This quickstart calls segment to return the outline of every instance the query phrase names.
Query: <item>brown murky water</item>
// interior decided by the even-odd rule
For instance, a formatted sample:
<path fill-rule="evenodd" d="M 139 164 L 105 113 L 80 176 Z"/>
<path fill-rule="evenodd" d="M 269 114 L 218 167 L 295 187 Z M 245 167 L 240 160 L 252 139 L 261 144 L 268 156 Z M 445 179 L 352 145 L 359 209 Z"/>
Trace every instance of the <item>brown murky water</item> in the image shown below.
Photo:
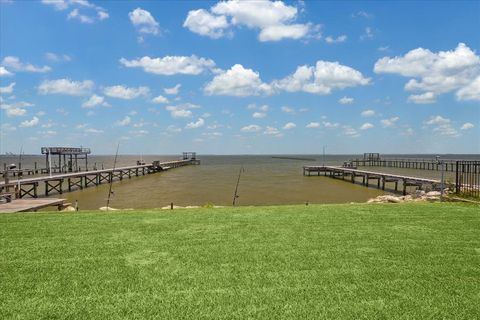
<path fill-rule="evenodd" d="M 160 173 L 128 179 L 113 183 L 114 194 L 111 199 L 111 208 L 159 208 L 173 203 L 180 206 L 213 204 L 218 205 L 231 205 L 240 168 L 244 166 L 245 170 L 241 175 L 237 201 L 237 205 L 267 205 L 313 203 L 336 203 L 363 202 L 384 192 L 375 188 L 368 188 L 340 180 L 319 176 L 304 177 L 302 173 L 303 165 L 321 164 L 323 160 L 322 156 L 311 155 L 298 157 L 316 158 L 316 161 L 305 161 L 278 159 L 267 156 L 252 156 L 199 156 L 202 162 L 200 166 L 187 166 Z M 71 202 L 78 201 L 80 209 L 97 209 L 105 205 L 108 192 L 108 184 L 98 186 L 63 194 L 62 196 Z M 441 172 L 406 169 L 366 167 L 370 170 L 433 178 L 439 178 Z M 92 165 L 96 162 L 99 168 L 103 162 L 105 169 L 113 166 L 113 156 L 94 156 L 89 160 Z M 343 156 L 326 156 L 326 165 L 338 165 L 354 156 L 349 155 Z M 22 162 L 24 168 L 33 167 L 33 161 L 43 164 L 44 158 L 37 156 L 24 156 Z M 139 156 L 120 156 L 117 166 L 133 165 Z M 177 156 L 143 156 L 144 161 L 177 159 Z M 0 162 L 17 162 L 18 159 L 8 159 L 2 155 Z M 446 178 L 453 178 L 452 174 L 448 173 Z"/>

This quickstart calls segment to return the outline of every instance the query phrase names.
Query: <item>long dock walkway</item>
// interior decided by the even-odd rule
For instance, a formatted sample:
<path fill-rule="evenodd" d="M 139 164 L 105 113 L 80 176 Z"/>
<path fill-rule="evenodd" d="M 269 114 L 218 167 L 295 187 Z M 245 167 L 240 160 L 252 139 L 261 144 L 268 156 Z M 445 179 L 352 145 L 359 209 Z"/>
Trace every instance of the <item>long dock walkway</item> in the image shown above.
<path fill-rule="evenodd" d="M 324 176 L 329 176 L 333 178 L 337 178 L 341 177 L 344 181 L 347 176 L 352 183 L 358 182 L 356 180 L 357 176 L 362 178 L 362 185 L 369 186 L 369 180 L 376 180 L 376 187 L 385 191 L 386 183 L 394 183 L 394 190 L 398 192 L 399 182 L 402 182 L 403 194 L 407 195 L 407 187 L 414 186 L 420 189 L 428 185 L 435 190 L 440 183 L 438 180 L 392 174 L 377 172 L 334 166 L 328 166 L 320 165 L 318 166 L 303 166 L 303 175 L 308 176 L 315 172 L 319 177 L 322 172 Z"/>
<path fill-rule="evenodd" d="M 403 168 L 412 169 L 429 170 L 434 170 L 438 171 L 441 170 L 442 166 L 436 159 L 405 158 L 383 158 L 367 159 L 352 159 L 349 161 L 354 167 L 363 166 L 373 166 L 382 167 Z M 441 161 L 443 162 L 445 171 L 456 172 L 457 161 L 463 161 L 456 159 L 442 159 Z"/>
<path fill-rule="evenodd" d="M 6 184 L 0 182 L 0 193 L 5 192 L 9 192 L 9 188 L 14 188 L 17 200 L 27 196 L 34 198 L 39 197 L 39 184 L 45 184 L 44 195 L 49 196 L 52 192 L 56 192 L 60 194 L 64 192 L 69 192 L 76 189 L 81 189 L 102 184 L 103 182 L 108 183 L 114 180 L 123 180 L 123 178 L 130 178 L 133 176 L 145 175 L 183 166 L 198 164 L 201 162 L 196 159 L 188 159 L 184 160 L 168 161 L 165 162 L 155 161 L 151 164 L 143 164 L 132 166 L 90 171 L 70 173 L 32 178 L 13 180 Z M 67 189 L 64 189 L 64 181 L 67 181 Z"/>

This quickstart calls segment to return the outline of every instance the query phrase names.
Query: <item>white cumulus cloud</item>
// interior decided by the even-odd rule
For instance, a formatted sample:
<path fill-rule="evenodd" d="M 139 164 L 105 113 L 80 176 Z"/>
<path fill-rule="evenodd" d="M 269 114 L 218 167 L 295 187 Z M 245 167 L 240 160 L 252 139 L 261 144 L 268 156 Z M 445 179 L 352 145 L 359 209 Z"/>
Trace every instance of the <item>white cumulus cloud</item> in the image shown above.
<path fill-rule="evenodd" d="M 82 107 L 85 108 L 95 108 L 96 106 L 100 106 L 109 107 L 110 105 L 106 102 L 104 97 L 103 96 L 99 96 L 95 94 L 93 94 L 89 99 L 82 104 Z"/>
<path fill-rule="evenodd" d="M 167 107 L 166 109 L 171 112 L 171 116 L 174 118 L 185 118 L 190 117 L 194 114 L 189 110 L 183 109 L 176 109 L 172 107 Z"/>
<path fill-rule="evenodd" d="M 122 99 L 129 100 L 142 96 L 146 96 L 150 93 L 150 89 L 149 88 L 145 86 L 141 86 L 137 88 L 131 88 L 121 85 L 118 85 L 114 86 L 104 87 L 104 94 L 110 97 L 112 97 Z"/>
<path fill-rule="evenodd" d="M 45 58 L 50 61 L 53 62 L 67 62 L 72 60 L 72 59 L 69 55 L 63 54 L 56 54 L 51 52 L 47 52 L 46 54 L 45 52 Z"/>
<path fill-rule="evenodd" d="M 429 117 L 431 118 L 423 123 L 430 125 L 443 125 L 448 124 L 452 121 L 451 120 L 447 118 L 443 118 L 442 116 L 439 115 L 435 116 Z"/>
<path fill-rule="evenodd" d="M 316 122 L 311 122 L 307 124 L 306 127 L 307 128 L 318 128 L 320 127 L 320 123 Z"/>
<path fill-rule="evenodd" d="M 6 108 L 6 112 L 7 116 L 12 117 L 22 116 L 26 115 L 27 110 L 22 108 L 14 107 L 8 108 Z M 4 109 L 3 106 L 2 104 L 2 109 Z"/>
<path fill-rule="evenodd" d="M 357 130 L 356 130 L 350 126 L 343 126 L 343 134 L 347 136 L 352 138 L 356 138 L 360 136 L 360 135 Z"/>
<path fill-rule="evenodd" d="M 475 127 L 472 123 L 466 122 L 468 123 L 464 123 L 460 129 L 463 130 L 467 130 L 471 129 Z"/>
<path fill-rule="evenodd" d="M 3 87 L 0 87 L 0 94 L 3 93 L 12 93 L 14 89 L 14 87 L 16 84 L 17 83 L 13 82 L 8 85 Z"/>
<path fill-rule="evenodd" d="M 434 133 L 444 136 L 451 137 L 459 137 L 460 135 L 456 129 L 452 126 L 452 123 L 450 119 L 438 115 L 436 116 L 431 116 L 428 120 L 424 121 L 424 124 L 428 127 L 430 127 Z"/>
<path fill-rule="evenodd" d="M 457 91 L 456 94 L 458 100 L 469 100 L 480 101 L 480 74 L 478 77 L 469 84 Z"/>
<path fill-rule="evenodd" d="M 152 102 L 158 104 L 167 103 L 170 101 L 167 98 L 161 95 L 158 96 L 152 99 Z"/>
<path fill-rule="evenodd" d="M 433 97 L 447 92 L 456 91 L 458 100 L 479 100 L 478 90 L 474 90 L 480 85 L 480 57 L 464 43 L 459 43 L 455 49 L 450 51 L 440 51 L 436 53 L 424 48 L 418 48 L 410 51 L 403 56 L 398 56 L 393 58 L 387 57 L 381 58 L 375 63 L 374 70 L 377 73 L 391 73 L 410 78 L 405 86 L 405 90 L 410 91 L 419 91 L 429 95 L 422 96 L 422 95 L 410 97 L 411 102 L 420 101 L 433 101 Z"/>
<path fill-rule="evenodd" d="M 193 113 L 192 113 L 191 109 L 196 109 L 201 107 L 198 106 L 193 104 L 187 103 L 183 104 L 174 106 L 167 106 L 165 109 L 171 113 L 172 118 L 187 118 L 192 117 Z"/>
<path fill-rule="evenodd" d="M 411 95 L 408 97 L 408 101 L 417 104 L 431 104 L 436 102 L 436 97 L 434 93 L 432 92 L 424 92 L 426 93 L 415 95 Z"/>
<path fill-rule="evenodd" d="M 364 123 L 360 128 L 360 130 L 366 130 L 370 129 L 374 127 L 374 125 L 370 123 Z"/>
<path fill-rule="evenodd" d="M 267 126 L 264 131 L 264 134 L 267 135 L 278 137 L 284 136 L 283 135 L 276 127 L 268 126 Z"/>
<path fill-rule="evenodd" d="M 395 127 L 396 123 L 399 119 L 399 117 L 391 117 L 393 118 L 384 119 L 380 121 L 383 127 L 388 128 L 390 128 Z"/>
<path fill-rule="evenodd" d="M 177 95 L 179 93 L 181 86 L 181 84 L 178 84 L 173 87 L 169 88 L 164 88 L 164 90 L 165 94 L 172 95 Z"/>
<path fill-rule="evenodd" d="M 347 36 L 346 35 L 342 35 L 335 38 L 331 36 L 327 36 L 325 39 L 326 42 L 330 44 L 338 43 L 342 43 L 346 41 L 347 40 Z"/>
<path fill-rule="evenodd" d="M 79 81 L 75 81 L 68 79 L 58 79 L 56 80 L 46 80 L 41 83 L 38 88 L 38 92 L 43 95 L 50 94 L 60 94 L 77 96 L 89 94 L 94 85 L 94 82 L 90 80 Z"/>
<path fill-rule="evenodd" d="M 204 71 L 212 68 L 215 66 L 215 62 L 211 59 L 201 58 L 194 55 L 190 56 L 167 56 L 160 58 L 153 58 L 146 56 L 138 59 L 128 60 L 124 58 L 120 58 L 120 63 L 126 67 L 133 68 L 137 67 L 142 69 L 146 72 L 161 75 L 173 75 L 178 74 L 193 75 L 197 75 Z"/>
<path fill-rule="evenodd" d="M 292 108 L 287 106 L 282 106 L 281 109 L 282 112 L 289 114 L 294 114 L 296 113 L 295 109 Z"/>
<path fill-rule="evenodd" d="M 279 41 L 285 39 L 300 39 L 306 37 L 312 29 L 312 24 L 288 24 L 290 25 L 283 24 L 274 25 L 268 26 L 262 29 L 258 37 L 260 41 L 264 42 L 271 41 Z"/>
<path fill-rule="evenodd" d="M 286 123 L 283 127 L 284 130 L 288 130 L 293 129 L 296 127 L 296 124 L 292 122 L 287 122 L 289 123 Z"/>
<path fill-rule="evenodd" d="M 122 120 L 117 121 L 116 124 L 118 126 L 126 126 L 130 124 L 131 122 L 131 118 L 129 116 L 125 116 Z"/>
<path fill-rule="evenodd" d="M 375 115 L 375 111 L 373 110 L 365 110 L 361 112 L 361 116 L 366 117 L 371 117 Z"/>
<path fill-rule="evenodd" d="M 225 30 L 229 25 L 225 16 L 218 16 L 214 15 L 203 9 L 193 10 L 189 11 L 188 15 L 183 25 L 191 31 L 195 33 L 215 39 L 223 37 L 225 34 Z"/>
<path fill-rule="evenodd" d="M 43 73 L 51 71 L 51 68 L 48 66 L 42 66 L 42 67 L 31 65 L 33 64 L 21 62 L 19 58 L 14 56 L 6 56 L 2 61 L 2 66 L 7 67 L 11 70 L 18 72 L 26 72 L 39 73 Z"/>
<path fill-rule="evenodd" d="M 94 17 L 88 16 L 80 13 L 80 11 L 77 7 L 76 9 L 74 9 L 68 14 L 67 19 L 75 19 L 81 22 L 81 23 L 90 24 L 94 23 L 95 21 Z"/>
<path fill-rule="evenodd" d="M 363 76 L 362 73 L 350 67 L 341 64 L 337 62 L 333 62 L 318 60 L 315 67 L 306 65 L 298 67 L 295 73 L 283 79 L 274 81 L 272 85 L 274 88 L 292 92 L 302 91 L 322 95 L 330 94 L 334 89 L 343 89 L 349 87 L 354 87 L 369 84 L 370 79 Z"/>
<path fill-rule="evenodd" d="M 7 70 L 4 66 L 0 66 L 0 77 L 5 77 L 12 76 L 13 74 L 13 73 Z"/>
<path fill-rule="evenodd" d="M 298 8 L 294 6 L 285 5 L 282 1 L 250 1 L 231 0 L 219 2 L 208 11 L 204 9 L 194 10 L 189 12 L 183 26 L 194 32 L 203 36 L 207 36 L 214 39 L 233 34 L 231 30 L 235 27 L 245 27 L 252 29 L 260 30 L 258 37 L 259 41 L 278 41 L 284 39 L 298 39 L 312 37 L 320 37 L 319 26 L 309 23 L 294 23 L 298 16 Z"/>
<path fill-rule="evenodd" d="M 323 121 L 322 123 L 325 128 L 334 129 L 340 127 L 340 124 L 338 123 L 334 123 L 327 121 Z"/>
<path fill-rule="evenodd" d="M 90 2 L 87 0 L 42 0 L 41 3 L 48 5 L 53 6 L 55 10 L 59 11 L 63 11 L 70 8 L 71 10 L 67 17 L 69 19 L 75 19 L 82 23 L 91 23 L 104 20 L 109 17 L 107 10 Z"/>
<path fill-rule="evenodd" d="M 206 84 L 204 91 L 207 95 L 219 95 L 236 96 L 241 97 L 254 95 L 271 94 L 272 90 L 270 85 L 263 83 L 258 72 L 256 72 L 251 69 L 245 68 L 240 64 L 236 64 L 229 69 L 215 76 L 212 81 Z"/>
<path fill-rule="evenodd" d="M 252 117 L 257 119 L 264 118 L 265 118 L 267 114 L 263 112 L 254 112 L 252 115 Z"/>
<path fill-rule="evenodd" d="M 199 128 L 204 126 L 205 122 L 203 118 L 199 118 L 196 122 L 191 122 L 187 124 L 185 128 L 188 129 L 194 129 Z"/>
<path fill-rule="evenodd" d="M 241 131 L 244 132 L 258 132 L 263 129 L 261 128 L 263 127 L 261 127 L 257 125 L 251 124 L 252 125 L 245 126 L 241 128 Z"/>
<path fill-rule="evenodd" d="M 128 13 L 130 20 L 139 33 L 150 34 L 158 35 L 160 29 L 159 24 L 151 14 L 149 11 L 140 8 L 136 8 L 136 9 Z"/>
<path fill-rule="evenodd" d="M 354 100 L 353 98 L 344 96 L 344 97 L 341 98 L 337 101 L 341 104 L 351 104 L 355 101 Z"/>
<path fill-rule="evenodd" d="M 41 4 L 42 3 L 46 5 L 50 5 L 52 6 L 57 10 L 63 10 L 67 9 L 69 5 L 68 0 L 41 0 Z"/>
<path fill-rule="evenodd" d="M 39 118 L 35 116 L 30 120 L 26 120 L 22 122 L 21 121 L 20 127 L 33 127 L 39 124 Z"/>

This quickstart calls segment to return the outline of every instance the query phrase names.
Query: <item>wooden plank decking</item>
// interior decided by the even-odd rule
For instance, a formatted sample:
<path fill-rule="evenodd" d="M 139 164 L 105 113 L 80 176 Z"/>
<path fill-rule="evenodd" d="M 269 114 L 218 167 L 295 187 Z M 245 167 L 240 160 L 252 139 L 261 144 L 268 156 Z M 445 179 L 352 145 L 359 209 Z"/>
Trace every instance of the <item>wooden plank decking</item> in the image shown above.
<path fill-rule="evenodd" d="M 64 207 L 66 199 L 46 198 L 42 199 L 15 199 L 10 202 L 6 203 L 0 203 L 0 213 L 6 213 L 25 212 L 36 211 L 36 210 L 51 206 L 56 206 L 60 209 Z"/>
<path fill-rule="evenodd" d="M 440 171 L 442 167 L 441 163 L 435 159 L 407 158 L 379 158 L 365 159 L 352 159 L 348 161 L 355 167 L 362 166 L 374 166 L 381 167 L 404 168 L 412 169 L 429 170 L 433 170 Z M 443 162 L 443 167 L 445 171 L 455 172 L 456 166 L 457 161 L 464 161 L 460 159 L 442 159 L 441 162 Z"/>
<path fill-rule="evenodd" d="M 150 164 L 142 164 L 131 166 L 98 170 L 69 173 L 55 175 L 12 180 L 7 183 L 0 182 L 0 192 L 7 191 L 11 188 L 15 189 L 16 198 L 20 199 L 26 196 L 37 198 L 39 195 L 39 184 L 44 183 L 44 196 L 49 196 L 53 191 L 60 194 L 77 189 L 82 189 L 91 186 L 96 186 L 104 183 L 108 183 L 114 180 L 122 180 L 125 178 L 159 172 L 183 166 L 200 164 L 200 160 L 194 159 L 188 159 L 184 160 L 179 160 L 162 162 L 156 161 Z M 66 190 L 63 186 L 65 180 L 67 186 Z"/>
<path fill-rule="evenodd" d="M 392 182 L 395 183 L 395 191 L 398 191 L 399 182 L 402 182 L 403 194 L 407 194 L 407 186 L 414 186 L 420 188 L 426 185 L 430 186 L 434 189 L 440 184 L 439 180 L 416 177 L 385 173 L 381 172 L 376 172 L 336 166 L 328 166 L 321 165 L 317 166 L 303 166 L 303 174 L 310 176 L 312 172 L 317 173 L 318 177 L 322 173 L 326 176 L 328 175 L 333 178 L 340 177 L 344 179 L 349 176 L 351 183 L 356 183 L 356 177 L 362 177 L 362 184 L 368 187 L 370 180 L 376 180 L 378 188 L 385 190 L 386 183 Z"/>

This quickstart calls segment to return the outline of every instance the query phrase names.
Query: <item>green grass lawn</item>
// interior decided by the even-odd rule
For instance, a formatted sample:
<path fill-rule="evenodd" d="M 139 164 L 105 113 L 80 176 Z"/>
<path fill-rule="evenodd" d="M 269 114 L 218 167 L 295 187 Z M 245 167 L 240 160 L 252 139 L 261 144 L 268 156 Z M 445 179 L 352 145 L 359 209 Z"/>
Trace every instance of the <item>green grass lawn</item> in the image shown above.
<path fill-rule="evenodd" d="M 0 214 L 0 319 L 154 319 L 248 319 L 327 319 L 480 319 L 480 211 L 478 206 L 451 204 L 412 204 L 360 205 L 329 205 L 145 211 L 61 213 Z"/>

